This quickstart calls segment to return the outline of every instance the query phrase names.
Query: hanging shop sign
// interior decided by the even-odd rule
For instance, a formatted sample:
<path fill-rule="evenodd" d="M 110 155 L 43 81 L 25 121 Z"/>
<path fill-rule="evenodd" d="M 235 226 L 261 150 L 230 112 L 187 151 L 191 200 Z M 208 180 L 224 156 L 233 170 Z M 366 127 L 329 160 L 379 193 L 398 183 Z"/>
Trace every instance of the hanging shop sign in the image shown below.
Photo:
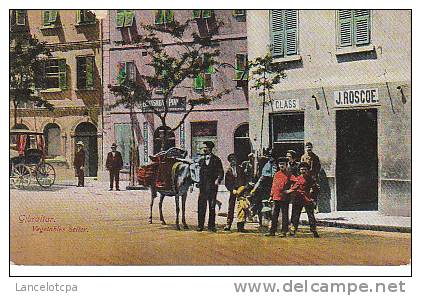
<path fill-rule="evenodd" d="M 279 99 L 273 101 L 273 110 L 276 111 L 295 110 L 299 110 L 299 100 L 297 99 Z"/>
<path fill-rule="evenodd" d="M 158 99 L 152 99 L 147 101 L 149 102 L 143 102 L 142 105 L 142 112 L 145 113 L 152 113 L 154 108 L 157 112 L 163 112 L 164 110 L 164 99 L 160 98 Z M 171 112 L 182 112 L 186 111 L 186 98 L 184 97 L 176 97 L 168 100 L 168 111 Z"/>
<path fill-rule="evenodd" d="M 351 106 L 355 106 L 370 105 L 379 104 L 378 88 L 372 88 L 370 89 L 356 89 L 352 90 L 334 91 L 334 103 L 336 107 Z"/>

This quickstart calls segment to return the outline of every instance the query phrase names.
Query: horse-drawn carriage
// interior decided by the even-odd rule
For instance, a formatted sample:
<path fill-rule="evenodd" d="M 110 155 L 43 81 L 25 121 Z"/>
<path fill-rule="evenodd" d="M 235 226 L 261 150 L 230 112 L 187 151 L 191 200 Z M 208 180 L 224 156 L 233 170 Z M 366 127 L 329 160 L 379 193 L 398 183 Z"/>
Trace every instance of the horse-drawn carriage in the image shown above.
<path fill-rule="evenodd" d="M 53 166 L 45 162 L 45 145 L 43 133 L 39 132 L 20 129 L 14 129 L 10 131 L 10 183 L 10 187 L 22 189 L 29 186 L 35 180 L 42 188 L 49 188 L 54 184 L 56 176 L 55 170 Z"/>

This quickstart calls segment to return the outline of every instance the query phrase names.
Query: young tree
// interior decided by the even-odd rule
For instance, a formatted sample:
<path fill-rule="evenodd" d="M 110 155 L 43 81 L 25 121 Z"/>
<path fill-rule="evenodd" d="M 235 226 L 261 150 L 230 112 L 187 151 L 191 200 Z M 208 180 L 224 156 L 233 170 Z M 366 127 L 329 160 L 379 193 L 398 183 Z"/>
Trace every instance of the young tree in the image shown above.
<path fill-rule="evenodd" d="M 143 32 L 130 42 L 141 45 L 147 54 L 147 62 L 141 74 L 135 76 L 139 79 L 134 79 L 127 70 L 120 72 L 118 79 L 118 85 L 109 86 L 110 90 L 117 98 L 111 108 L 122 106 L 129 108 L 132 126 L 132 145 L 133 151 L 137 151 L 133 121 L 135 107 L 149 109 L 160 121 L 163 128 L 163 136 L 161 150 L 166 149 L 168 138 L 168 132 L 177 130 L 185 121 L 196 106 L 210 103 L 231 91 L 226 89 L 207 89 L 206 75 L 216 72 L 218 68 L 219 44 L 213 37 L 222 24 L 213 14 L 213 23 L 208 28 L 207 32 L 199 34 L 190 30 L 192 18 L 182 23 L 168 17 L 166 22 L 152 25 L 141 25 Z M 190 98 L 186 103 L 187 107 L 178 123 L 172 127 L 168 127 L 167 118 L 171 112 L 170 101 L 178 98 L 180 92 L 190 91 L 191 97 L 194 93 L 194 84 L 204 90 L 199 94 L 195 94 L 196 98 Z M 157 107 L 152 103 L 152 99 L 158 99 L 163 102 L 163 106 Z M 171 40 L 171 45 L 168 45 L 168 40 Z"/>
<path fill-rule="evenodd" d="M 13 107 L 14 124 L 17 124 L 18 113 L 17 109 L 20 104 L 31 102 L 38 107 L 44 107 L 51 110 L 53 109 L 53 105 L 40 96 L 35 86 L 42 85 L 44 78 L 40 73 L 42 73 L 43 61 L 46 57 L 50 56 L 50 51 L 43 42 L 39 42 L 35 37 L 30 35 L 28 31 L 24 30 L 19 30 L 12 26 L 9 36 L 9 60 L 10 64 L 9 73 L 9 100 Z"/>

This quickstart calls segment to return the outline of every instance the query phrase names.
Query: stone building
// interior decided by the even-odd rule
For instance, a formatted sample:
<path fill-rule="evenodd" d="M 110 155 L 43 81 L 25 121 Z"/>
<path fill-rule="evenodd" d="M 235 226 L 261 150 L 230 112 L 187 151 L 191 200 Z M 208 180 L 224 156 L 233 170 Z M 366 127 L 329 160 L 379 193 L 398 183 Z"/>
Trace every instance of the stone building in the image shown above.
<path fill-rule="evenodd" d="M 250 151 L 248 136 L 248 114 L 247 87 L 240 84 L 236 80 L 236 72 L 235 67 L 220 68 L 213 73 L 205 73 L 206 80 L 195 84 L 193 79 L 185 82 L 184 88 L 178 88 L 176 95 L 177 99 L 167 119 L 167 125 L 172 128 L 176 126 L 182 117 L 186 108 L 186 101 L 200 97 L 204 87 L 214 90 L 231 89 L 230 93 L 206 106 L 198 106 L 187 118 L 184 124 L 169 136 L 170 146 L 176 146 L 187 150 L 190 157 L 195 155 L 203 141 L 208 140 L 212 141 L 216 144 L 215 151 L 227 165 L 227 155 L 235 151 L 240 158 L 244 158 Z M 247 53 L 246 18 L 245 11 L 219 10 L 156 10 L 111 10 L 108 15 L 110 44 L 104 46 L 104 85 L 116 85 L 119 72 L 123 69 L 134 76 L 149 71 L 147 66 L 148 58 L 142 46 L 132 42 L 133 38 L 142 33 L 142 24 L 166 23 L 174 19 L 182 23 L 186 20 L 194 18 L 188 30 L 201 34 L 218 20 L 222 20 L 224 24 L 214 38 L 219 41 L 221 54 L 218 61 L 232 65 L 236 65 L 236 60 L 245 59 Z M 117 99 L 110 93 L 108 89 L 104 89 L 105 110 L 104 117 L 104 154 L 112 143 L 116 142 L 124 160 L 125 171 L 129 169 L 131 134 L 131 123 L 128 109 L 122 108 L 109 108 Z M 160 151 L 160 122 L 159 118 L 146 110 L 138 107 L 134 112 L 135 136 L 139 147 L 140 163 L 144 164 L 149 161 L 148 156 Z M 171 44 L 172 40 L 163 40 L 167 45 L 168 53 L 177 51 L 176 45 Z"/>
<path fill-rule="evenodd" d="M 250 60 L 272 51 L 275 61 L 283 64 L 287 78 L 276 86 L 263 116 L 263 147 L 271 146 L 279 156 L 294 148 L 299 154 L 303 153 L 305 141 L 313 142 L 315 153 L 319 155 L 322 165 L 320 211 L 378 210 L 381 214 L 410 216 L 411 212 L 411 12 L 406 10 L 252 10 L 247 12 L 247 26 L 248 56 Z M 250 138 L 254 149 L 259 149 L 262 117 L 262 101 L 257 98 L 256 92 L 250 89 Z"/>
<path fill-rule="evenodd" d="M 46 76 L 45 86 L 39 90 L 40 95 L 54 105 L 53 111 L 31 105 L 19 105 L 17 118 L 18 128 L 24 128 L 44 132 L 46 144 L 46 160 L 54 165 L 59 179 L 67 179 L 74 176 L 73 163 L 76 141 L 83 141 L 87 154 L 85 173 L 87 177 L 97 177 L 98 171 L 102 171 L 102 131 L 101 108 L 103 86 L 102 81 L 102 36 L 103 24 L 97 17 L 94 11 L 82 10 L 10 10 L 11 28 L 28 32 L 42 42 L 46 42 L 52 53 L 52 57 L 45 61 L 44 68 L 44 73 L 39 73 Z M 11 128 L 13 128 L 13 113 L 11 109 Z"/>

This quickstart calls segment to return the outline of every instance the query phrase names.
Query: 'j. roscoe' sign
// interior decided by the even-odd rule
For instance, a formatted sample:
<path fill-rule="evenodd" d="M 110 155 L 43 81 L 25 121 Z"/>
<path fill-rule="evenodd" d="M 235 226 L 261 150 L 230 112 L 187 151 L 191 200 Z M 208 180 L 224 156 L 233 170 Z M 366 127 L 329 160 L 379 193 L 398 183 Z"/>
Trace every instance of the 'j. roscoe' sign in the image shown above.
<path fill-rule="evenodd" d="M 171 112 L 178 112 L 185 111 L 186 109 L 186 98 L 182 97 L 175 97 L 177 98 L 172 98 L 168 100 L 168 111 Z M 148 100 L 148 103 L 144 102 L 142 104 L 142 112 L 147 113 L 153 112 L 152 107 L 156 110 L 160 112 L 164 111 L 164 100 L 162 99 L 150 99 L 152 100 Z"/>
<path fill-rule="evenodd" d="M 273 101 L 273 107 L 274 111 L 297 110 L 299 109 L 299 100 L 297 99 L 279 99 Z"/>
<path fill-rule="evenodd" d="M 334 91 L 334 103 L 336 107 L 345 106 L 349 106 L 368 105 L 377 104 L 379 103 L 378 90 L 379 89 L 375 88 L 370 89 L 358 89 L 352 90 Z"/>

